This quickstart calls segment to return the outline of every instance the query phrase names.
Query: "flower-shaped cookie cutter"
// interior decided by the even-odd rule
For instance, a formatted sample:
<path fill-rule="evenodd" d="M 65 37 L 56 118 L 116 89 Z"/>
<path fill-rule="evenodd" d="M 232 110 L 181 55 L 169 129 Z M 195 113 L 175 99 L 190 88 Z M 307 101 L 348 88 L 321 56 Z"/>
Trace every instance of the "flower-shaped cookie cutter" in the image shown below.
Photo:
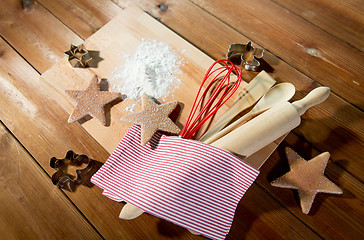
<path fill-rule="evenodd" d="M 229 60 L 236 65 L 239 65 L 249 71 L 256 71 L 259 66 L 260 66 L 260 62 L 256 59 L 262 58 L 264 50 L 262 49 L 253 47 L 251 41 L 250 41 L 246 44 L 240 44 L 234 43 L 230 45 L 228 51 L 227 55 L 227 59 Z"/>
<path fill-rule="evenodd" d="M 50 160 L 50 166 L 53 168 L 58 170 L 52 175 L 51 179 L 53 184 L 59 187 L 69 191 L 74 192 L 78 185 L 83 185 L 88 187 L 92 187 L 94 185 L 90 181 L 90 179 L 95 172 L 101 167 L 102 163 L 91 159 L 85 155 L 79 155 L 70 150 L 63 159 L 58 159 L 53 156 Z M 76 170 L 76 176 L 71 175 L 67 171 L 70 166 L 80 167 L 83 163 L 87 165 L 85 168 Z"/>
<path fill-rule="evenodd" d="M 78 45 L 78 46 L 71 44 L 70 48 L 68 51 L 64 52 L 67 56 L 68 54 L 68 60 L 70 64 L 74 67 L 76 67 L 85 68 L 89 66 L 89 61 L 93 59 L 92 58 L 89 53 L 89 52 L 86 48 L 85 49 L 83 44 Z"/>

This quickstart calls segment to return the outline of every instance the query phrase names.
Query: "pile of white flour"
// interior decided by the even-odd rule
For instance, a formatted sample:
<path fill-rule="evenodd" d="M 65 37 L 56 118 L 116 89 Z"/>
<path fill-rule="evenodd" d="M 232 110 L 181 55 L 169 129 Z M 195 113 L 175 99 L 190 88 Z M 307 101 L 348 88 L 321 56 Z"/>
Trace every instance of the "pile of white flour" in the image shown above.
<path fill-rule="evenodd" d="M 175 51 L 166 43 L 155 40 L 149 40 L 143 39 L 137 47 L 133 55 L 127 54 L 123 56 L 125 60 L 124 64 L 115 68 L 109 80 L 110 89 L 126 95 L 130 99 L 139 99 L 143 93 L 155 98 L 164 98 L 173 92 L 180 82 L 176 75 L 180 74 L 181 72 L 179 68 L 183 61 L 177 56 Z"/>

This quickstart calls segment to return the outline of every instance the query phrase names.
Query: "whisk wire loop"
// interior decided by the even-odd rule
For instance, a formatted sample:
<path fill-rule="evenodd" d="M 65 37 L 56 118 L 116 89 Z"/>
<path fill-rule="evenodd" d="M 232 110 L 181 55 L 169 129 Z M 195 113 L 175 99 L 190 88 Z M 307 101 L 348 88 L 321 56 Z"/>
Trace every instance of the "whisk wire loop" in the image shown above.
<path fill-rule="evenodd" d="M 221 59 L 214 62 L 207 71 L 202 82 L 200 86 L 191 110 L 185 125 L 180 134 L 181 137 L 186 138 L 192 138 L 196 132 L 200 129 L 205 122 L 215 114 L 218 109 L 224 105 L 228 100 L 236 91 L 239 87 L 242 79 L 242 70 L 238 67 L 234 65 L 231 61 L 225 59 Z M 222 79 L 220 81 L 214 89 L 204 105 L 202 106 L 200 111 L 197 114 L 198 106 L 202 105 L 202 101 L 207 95 L 209 90 L 218 79 Z M 238 79 L 231 85 L 231 76 L 235 72 Z M 216 65 L 220 65 L 221 66 L 216 68 Z M 212 81 L 208 82 L 210 78 Z M 206 84 L 205 89 L 203 89 Z"/>

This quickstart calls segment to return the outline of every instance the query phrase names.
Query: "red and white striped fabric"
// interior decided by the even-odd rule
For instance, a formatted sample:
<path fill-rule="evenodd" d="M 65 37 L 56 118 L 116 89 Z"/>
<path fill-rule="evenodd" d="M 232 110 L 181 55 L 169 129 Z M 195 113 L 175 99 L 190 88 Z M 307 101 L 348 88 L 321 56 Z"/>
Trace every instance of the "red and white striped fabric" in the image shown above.
<path fill-rule="evenodd" d="M 201 234 L 212 239 L 224 239 L 229 232 L 237 205 L 242 197 L 258 175 L 258 171 L 226 151 L 197 141 L 162 135 L 159 131 L 145 146 L 140 146 L 140 126 L 134 125 L 129 130 L 107 161 L 91 179 L 93 183 L 104 190 L 103 194 L 116 201 L 124 201 L 132 204 L 151 214 Z"/>

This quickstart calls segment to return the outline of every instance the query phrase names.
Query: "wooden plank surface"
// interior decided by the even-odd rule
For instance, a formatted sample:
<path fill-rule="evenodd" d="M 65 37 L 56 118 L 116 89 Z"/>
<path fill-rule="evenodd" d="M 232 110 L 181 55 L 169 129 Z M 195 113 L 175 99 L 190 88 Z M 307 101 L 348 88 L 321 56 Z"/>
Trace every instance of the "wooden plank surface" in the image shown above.
<path fill-rule="evenodd" d="M 173 90 L 173 99 L 171 94 L 164 99 L 165 102 L 176 100 L 183 103 L 185 109 L 191 109 L 195 95 L 199 87 L 204 76 L 204 71 L 215 61 L 200 52 L 200 51 L 143 12 L 139 8 L 129 7 L 113 19 L 97 32 L 85 41 L 85 45 L 90 49 L 95 49 L 100 51 L 103 61 L 99 63 L 97 69 L 73 69 L 68 62 L 66 57 L 42 74 L 41 79 L 45 83 L 40 82 L 41 88 L 45 90 L 51 98 L 61 105 L 70 115 L 74 108 L 74 102 L 69 99 L 65 93 L 66 90 L 75 89 L 85 89 L 94 73 L 103 78 L 110 79 L 113 71 L 124 62 L 123 56 L 128 53 L 133 51 L 143 38 L 154 39 L 165 42 L 172 46 L 178 56 L 184 63 L 180 69 L 182 73 L 177 76 L 182 82 Z M 103 126 L 95 119 L 91 119 L 81 124 L 110 154 L 115 149 L 120 140 L 127 130 L 130 125 L 120 121 L 121 117 L 129 113 L 125 111 L 126 106 L 138 103 L 127 99 L 127 103 L 122 102 L 111 108 L 110 113 L 110 126 Z M 257 159 L 266 159 L 272 152 L 263 150 L 253 156 L 258 162 L 262 162 Z M 187 111 L 182 111 L 178 119 L 179 126 L 186 122 L 189 112 Z M 191 90 L 187 94 L 185 89 Z M 254 158 L 249 160 L 254 162 Z M 272 149 L 270 146 L 266 149 Z M 115 52 L 119 52 L 116 56 Z"/>
<path fill-rule="evenodd" d="M 1 121 L 5 124 L 26 148 L 50 176 L 55 171 L 49 165 L 50 158 L 54 156 L 58 158 L 64 157 L 67 151 L 71 149 L 80 154 L 85 154 L 94 159 L 101 162 L 105 161 L 110 154 L 79 125 L 73 124 L 67 124 L 68 114 L 55 102 L 48 98 L 46 94 L 42 92 L 37 83 L 40 78 L 39 74 L 1 39 L 0 44 L 2 54 L 0 60 L 1 92 L 2 96 L 1 100 Z M 128 239 L 149 239 L 158 238 L 163 239 L 163 235 L 159 236 L 159 232 L 168 232 L 170 226 L 159 219 L 146 214 L 132 222 L 118 220 L 118 215 L 123 204 L 112 201 L 103 196 L 101 189 L 95 187 L 89 188 L 80 187 L 75 193 L 65 192 L 72 202 L 95 227 L 104 238 L 111 239 L 118 239 L 122 236 Z M 175 232 L 179 235 L 185 235 L 184 239 L 191 239 L 191 235 L 181 228 L 172 227 L 171 233 Z"/>
<path fill-rule="evenodd" d="M 22 56 L 30 61 L 32 66 L 34 66 L 39 72 L 43 72 L 61 59 L 64 55 L 64 49 L 68 49 L 71 43 L 78 44 L 82 42 L 80 38 L 66 27 L 63 23 L 54 18 L 51 13 L 39 4 L 35 3 L 30 10 L 24 10 L 20 1 L 14 0 L 4 0 L 1 4 L 0 12 L 1 20 L 1 24 L 0 31 L 4 39 L 16 49 L 21 49 Z"/>
<path fill-rule="evenodd" d="M 319 154 L 317 150 L 313 149 L 309 144 L 302 144 L 302 140 L 292 134 L 286 138 L 285 143 L 281 144 L 277 150 L 270 159 L 272 161 L 267 161 L 262 168 L 262 172 L 257 181 L 258 184 L 275 196 L 274 198 L 279 200 L 282 204 L 307 225 L 316 231 L 319 235 L 325 239 L 356 239 L 363 234 L 363 229 L 360 219 L 364 218 L 364 212 L 361 205 L 364 199 L 364 187 L 363 183 L 334 163 L 329 163 L 325 171 L 325 175 L 341 187 L 344 193 L 343 195 L 334 195 L 319 193 L 316 197 L 309 215 L 303 214 L 296 206 L 294 199 L 297 199 L 297 194 L 289 190 L 284 190 L 270 186 L 269 182 L 289 171 L 289 168 L 285 154 L 284 149 L 287 145 L 294 149 L 306 159 L 310 159 Z M 358 213 L 353 209 L 359 209 Z M 275 161 L 279 159 L 282 161 Z M 332 229 L 329 231 L 326 229 Z"/>
<path fill-rule="evenodd" d="M 364 150 L 363 142 L 364 138 L 364 129 L 361 127 L 364 123 L 364 116 L 362 112 L 333 93 L 330 97 L 324 104 L 317 106 L 306 113 L 303 117 L 306 121 L 311 121 L 308 125 L 304 123 L 294 132 L 304 137 L 322 151 L 330 151 L 332 155 L 332 160 L 337 162 L 357 177 L 362 179 L 363 166 L 361 157 L 356 153 Z M 166 2 L 170 9 L 166 11 L 160 11 L 158 1 L 138 1 L 140 6 L 146 11 L 155 17 L 160 18 L 163 22 L 193 43 L 209 55 L 217 59 L 222 57 L 226 52 L 227 46 L 233 42 L 244 42 L 249 40 L 244 36 L 225 24 L 220 22 L 215 18 L 204 12 L 200 12 L 196 6 L 187 1 Z M 264 59 L 270 66 L 274 67 L 273 77 L 282 82 L 291 82 L 295 85 L 298 92 L 293 99 L 298 99 L 302 97 L 318 85 L 305 75 L 293 68 L 276 56 L 271 53 L 266 51 Z M 78 31 L 77 24 L 78 18 L 74 14 L 71 22 L 69 16 L 56 15 L 63 21 L 69 21 L 76 25 L 69 25 L 74 31 Z M 116 1 L 121 7 L 125 7 L 125 2 L 121 1 Z M 338 149 L 337 144 L 346 146 Z M 191 24 L 194 24 L 195 28 L 190 28 Z M 93 2 L 89 3 L 91 9 Z M 345 163 L 341 159 L 346 159 Z M 67 5 L 63 8 L 67 9 Z M 336 118 L 332 118 L 333 114 Z"/>
<path fill-rule="evenodd" d="M 69 0 L 61 1 L 56 1 L 40 0 L 39 3 L 45 7 L 50 12 L 54 15 L 61 19 L 62 23 L 73 30 L 77 35 L 83 39 L 87 39 L 89 37 L 115 16 L 123 10 L 115 4 L 109 0 L 100 0 L 78 1 Z"/>
<path fill-rule="evenodd" d="M 62 57 L 72 40 L 76 44 L 87 38 L 128 5 L 127 1 L 75 1 L 75 11 L 69 11 L 72 1 L 65 1 L 65 5 L 44 0 L 35 3 L 30 10 L 24 11 L 19 2 L 7 0 L 0 4 L 0 36 L 7 41 L 0 41 L 1 98 L 0 118 L 33 156 L 38 163 L 50 174 L 54 171 L 47 165 L 51 156 L 62 157 L 70 148 L 104 162 L 109 153 L 78 124 L 64 124 L 68 116 L 64 109 L 47 97 L 40 87 L 38 71 L 42 73 Z M 363 152 L 363 112 L 356 107 L 360 106 L 361 89 L 354 89 L 360 83 L 355 77 L 352 80 L 355 85 L 344 85 L 348 89 L 335 90 L 326 102 L 308 111 L 301 126 L 290 134 L 285 142 L 309 159 L 318 153 L 317 151 L 330 151 L 332 156 L 326 171 L 327 176 L 344 189 L 344 196 L 318 194 L 312 213 L 307 216 L 302 214 L 292 191 L 270 187 L 269 181 L 288 170 L 281 148 L 267 161 L 257 182 L 249 191 L 239 206 L 238 213 L 228 239 L 280 239 L 315 238 L 317 236 L 326 239 L 350 238 L 361 239 L 364 232 L 359 220 L 363 218 L 363 210 L 361 206 L 363 199 L 363 159 L 360 153 Z M 342 59 L 349 59 L 353 52 L 350 46 L 359 48 L 355 42 L 362 42 L 354 36 L 350 41 L 341 39 L 340 34 L 321 24 L 322 18 L 330 18 L 324 15 L 319 22 L 304 16 L 296 16 L 300 14 L 286 4 L 266 1 L 268 6 L 276 6 L 263 11 L 266 15 L 262 18 L 258 13 L 258 20 L 269 21 L 274 30 L 283 29 L 280 41 L 295 46 L 290 41 L 297 41 L 297 33 L 305 43 L 313 43 L 311 35 L 304 36 L 297 32 L 318 33 L 315 36 L 320 44 L 328 40 L 326 46 L 318 45 L 317 50 L 324 50 L 328 56 L 339 56 L 337 49 L 343 56 L 311 71 L 310 65 L 314 63 L 307 52 L 297 54 L 288 47 L 282 48 L 274 37 L 271 41 L 257 41 L 254 36 L 262 36 L 267 30 L 266 27 L 257 27 L 254 33 L 249 33 L 249 27 L 255 26 L 256 22 L 241 25 L 239 17 L 242 8 L 231 9 L 229 17 L 222 19 L 221 11 L 211 10 L 217 6 L 213 1 L 202 4 L 198 1 L 159 1 L 138 0 L 137 4 L 154 17 L 158 18 L 172 30 L 215 59 L 222 58 L 231 42 L 246 42 L 249 39 L 255 41 L 267 50 L 264 55 L 265 66 L 273 67 L 272 75 L 280 82 L 286 81 L 294 83 L 298 91 L 294 99 L 299 99 L 321 82 L 333 89 L 344 88 L 340 81 L 320 81 L 329 69 L 343 79 L 350 74 L 342 75 L 341 70 L 356 74 L 363 72 L 358 66 L 362 62 L 360 52 L 353 57 L 359 61 L 351 67 L 341 63 Z M 132 222 L 117 220 L 118 213 L 122 206 L 101 196 L 99 188 L 80 188 L 76 193 L 66 193 L 72 202 L 84 215 L 92 223 L 104 238 L 111 239 L 122 236 L 128 239 L 204 239 L 193 236 L 187 231 L 145 214 Z M 362 15 L 362 10 L 355 0 L 343 3 L 347 9 L 353 9 Z M 348 29 L 342 29 L 355 33 L 355 14 L 347 16 Z M 262 12 L 259 1 L 252 8 L 259 13 Z M 342 7 L 332 5 L 332 11 L 339 13 Z M 280 14 L 281 20 L 264 11 Z M 320 13 L 320 8 L 314 7 L 311 10 Z M 37 44 L 34 43 L 35 33 L 38 34 Z M 88 15 L 95 15 L 87 21 Z M 351 91 L 351 96 L 344 95 Z M 248 74 L 247 79 L 254 75 Z M 45 18 L 49 24 L 44 24 Z"/>
<path fill-rule="evenodd" d="M 65 238 L 70 235 L 74 239 L 103 239 L 93 227 L 82 215 L 78 210 L 59 189 L 55 188 L 48 176 L 9 132 L 5 129 L 4 125 L 0 124 L 0 175 L 1 179 L 0 184 L 0 233 L 3 239 L 54 239 Z"/>
<path fill-rule="evenodd" d="M 87 134 L 80 125 L 70 125 L 66 129 L 63 125 L 69 116 L 56 103 L 47 98 L 47 95 L 40 93 L 34 94 L 38 85 L 34 81 L 40 77 L 25 61 L 8 47 L 1 49 L 3 53 L 1 60 L 1 67 L 2 90 L 9 91 L 6 98 L 1 99 L 2 106 L 8 106 L 0 111 L 3 120 L 12 130 L 37 160 L 50 175 L 54 170 L 49 167 L 49 160 L 51 156 L 61 157 L 70 147 L 79 153 L 85 153 L 94 159 L 104 162 L 108 154 L 98 143 Z M 123 221 L 116 219 L 121 208 L 121 205 L 102 196 L 100 189 L 96 188 L 89 189 L 80 187 L 75 193 L 66 192 L 71 201 L 78 207 L 89 221 L 95 226 L 102 236 L 108 239 L 118 238 L 122 236 L 131 239 L 204 239 L 190 234 L 186 230 L 173 225 L 146 214 L 134 221 Z M 237 226 L 244 225 L 247 232 L 242 233 L 240 226 L 232 229 L 232 239 L 243 234 L 254 236 L 262 236 L 261 225 L 269 226 L 277 236 L 285 236 L 289 229 L 291 235 L 316 237 L 313 232 L 286 210 L 276 213 L 275 218 L 260 218 L 259 215 L 269 210 L 268 206 L 274 206 L 279 209 L 279 205 L 260 188 L 255 188 L 255 192 L 265 200 L 260 203 L 259 212 L 249 213 L 256 216 L 251 221 L 259 227 L 250 229 L 245 218 L 244 209 L 254 209 L 261 197 L 255 198 L 255 194 L 249 199 L 242 202 L 239 212 L 241 217 L 237 218 Z M 285 223 L 287 218 L 291 223 L 301 230 L 298 232 Z M 29 111 L 33 111 L 33 120 L 29 122 Z M 10 88 L 3 86 L 8 86 L 9 82 L 13 82 L 15 86 Z M 23 97 L 33 91 L 32 97 Z M 34 110 L 34 106 L 43 106 Z M 64 138 L 58 136 L 69 136 Z M 16 89 L 20 91 L 10 91 Z M 24 126 L 19 128 L 14 126 Z M 279 229 L 275 229 L 278 224 Z"/>
<path fill-rule="evenodd" d="M 303 116 L 304 122 L 293 132 L 304 138 L 321 151 L 329 151 L 332 155 L 331 160 L 336 161 L 344 168 L 361 180 L 363 179 L 363 158 L 357 153 L 363 151 L 364 131 L 363 133 L 364 117 L 363 112 L 359 110 L 338 96 L 333 92 L 325 102 L 307 111 Z M 169 10 L 163 12 L 158 10 L 157 1 L 152 4 L 139 1 L 140 6 L 149 13 L 160 19 L 164 23 L 171 28 L 176 30 L 179 34 L 186 37 L 190 42 L 197 43 L 197 47 L 216 59 L 220 58 L 225 54 L 230 43 L 235 42 L 247 42 L 249 39 L 205 12 L 199 12 L 196 6 L 187 1 L 177 1 L 169 5 Z M 311 90 L 320 85 L 311 79 L 279 58 L 268 51 L 266 51 L 263 58 L 265 62 L 275 69 L 270 74 L 279 82 L 290 82 L 295 85 L 297 92 L 293 99 L 297 100 L 301 98 Z M 202 34 L 208 34 L 206 38 L 201 38 L 196 30 L 190 30 L 189 26 L 194 23 L 195 29 L 202 29 Z M 343 146 L 338 149 L 338 145 Z M 306 124 L 307 120 L 310 124 Z"/>
<path fill-rule="evenodd" d="M 57 103 L 47 98 L 46 94 L 39 89 L 39 75 L 9 47 L 4 44 L 2 51 L 2 80 L 4 95 L 2 105 L 8 107 L 2 109 L 1 115 L 6 123 L 38 161 L 48 171 L 52 174 L 53 170 L 49 168 L 49 157 L 54 156 L 61 157 L 70 147 L 77 152 L 87 154 L 91 157 L 100 161 L 105 161 L 107 155 L 106 151 L 85 132 L 82 127 L 76 124 L 71 125 L 65 124 L 68 115 L 59 107 Z M 81 188 L 74 193 L 68 195 L 74 203 L 105 238 L 111 239 L 125 236 L 129 239 L 139 239 L 143 238 L 156 239 L 170 238 L 181 239 L 202 239 L 190 234 L 185 230 L 169 224 L 149 215 L 145 215 L 131 222 L 127 221 L 118 221 L 117 216 L 121 208 L 121 205 L 105 198 L 101 194 L 100 188 L 87 189 Z M 267 219 L 265 224 L 274 226 L 278 223 L 284 224 L 286 218 L 292 218 L 292 222 L 307 235 L 314 237 L 311 230 L 297 219 L 293 218 L 289 212 L 284 211 L 275 219 Z M 253 207 L 257 200 L 253 200 L 246 203 L 248 209 Z M 256 230 L 251 230 L 249 234 L 260 235 Z M 278 234 L 282 236 L 286 233 L 277 230 Z M 265 199 L 273 200 L 266 195 Z M 32 116 L 32 121 L 29 121 L 29 116 Z M 265 196 L 265 191 L 259 190 Z M 261 222 L 258 217 L 256 221 Z M 274 202 L 266 205 L 275 204 Z"/>
<path fill-rule="evenodd" d="M 258 44 L 263 45 L 270 51 L 307 75 L 314 80 L 324 85 L 331 85 L 332 91 L 361 109 L 364 109 L 364 79 L 363 75 L 364 69 L 364 54 L 342 42 L 331 35 L 281 7 L 269 0 L 258 0 L 253 2 L 245 0 L 231 1 L 220 1 L 216 0 L 207 2 L 198 0 L 193 0 L 193 2 L 210 13 L 237 30 Z M 264 31 L 256 31 L 261 28 Z"/>
<path fill-rule="evenodd" d="M 333 35 L 342 41 L 345 42 L 362 51 L 364 50 L 364 13 L 364 9 L 360 0 L 348 1 L 334 1 L 330 0 L 312 1 L 313 0 L 299 2 L 291 0 L 274 0 L 274 2 L 314 24 Z"/>

